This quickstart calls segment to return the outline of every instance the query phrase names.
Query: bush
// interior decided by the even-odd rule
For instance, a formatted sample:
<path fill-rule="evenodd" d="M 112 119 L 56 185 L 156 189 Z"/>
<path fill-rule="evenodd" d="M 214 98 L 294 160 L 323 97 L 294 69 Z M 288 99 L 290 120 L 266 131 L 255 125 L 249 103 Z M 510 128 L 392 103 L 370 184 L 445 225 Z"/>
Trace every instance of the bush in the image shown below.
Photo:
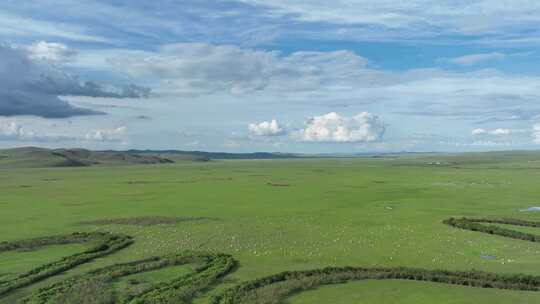
<path fill-rule="evenodd" d="M 218 253 L 185 251 L 174 255 L 151 258 L 105 267 L 55 283 L 39 290 L 22 301 L 27 304 L 64 303 L 91 304 L 106 304 L 119 303 L 142 304 L 189 303 L 199 293 L 205 290 L 235 268 L 236 262 L 230 255 Z M 337 284 L 350 281 L 370 279 L 385 280 L 391 279 L 425 281 L 483 288 L 540 291 L 540 276 L 535 276 L 520 274 L 501 274 L 476 271 L 461 271 L 433 270 L 403 267 L 386 268 L 344 267 L 329 267 L 304 271 L 288 271 L 242 283 L 221 293 L 210 300 L 210 304 L 270 304 L 279 303 L 292 294 L 327 284 Z M 129 246 L 134 240 L 128 236 L 96 232 L 47 237 L 11 242 L 0 243 L 0 252 L 14 250 L 33 250 L 44 246 L 56 244 L 83 243 L 98 240 L 98 244 L 91 249 L 36 268 L 20 275 L 10 281 L 0 281 L 0 296 L 14 290 L 58 274 L 99 257 L 105 256 Z M 190 263 L 202 264 L 192 273 L 180 276 L 170 281 L 151 284 L 140 284 L 138 289 L 120 299 L 115 299 L 113 292 L 106 287 L 113 281 L 124 276 Z M 540 227 L 540 223 L 513 219 L 486 219 L 450 218 L 442 222 L 456 228 L 534 242 L 540 241 L 540 236 L 497 226 L 492 224 L 502 224 L 532 227 Z"/>
<path fill-rule="evenodd" d="M 4 295 L 17 289 L 28 286 L 45 279 L 59 274 L 80 265 L 91 261 L 96 258 L 105 256 L 120 250 L 132 244 L 133 241 L 131 237 L 123 235 L 117 235 L 106 233 L 92 232 L 94 233 L 75 233 L 67 235 L 51 236 L 11 242 L 4 242 L 0 243 L 0 252 L 19 250 L 34 250 L 49 245 L 84 243 L 92 241 L 98 241 L 97 245 L 83 252 L 66 257 L 54 262 L 43 265 L 21 274 L 10 280 L 0 282 L 0 296 Z"/>
<path fill-rule="evenodd" d="M 39 290 L 21 302 L 29 304 L 43 304 L 52 301 L 56 303 L 53 299 L 71 299 L 74 290 L 81 290 L 86 293 L 90 301 L 101 299 L 101 295 L 92 295 L 89 291 L 99 283 L 104 286 L 119 278 L 138 273 L 191 263 L 200 262 L 204 264 L 193 273 L 184 275 L 170 281 L 153 284 L 135 294 L 130 294 L 119 302 L 132 304 L 143 303 L 147 304 L 154 303 L 188 303 L 199 292 L 207 288 L 219 278 L 232 271 L 236 263 L 231 256 L 223 254 L 187 251 L 176 255 L 161 257 L 157 257 L 126 263 L 113 265 L 92 271 L 54 284 Z M 81 303 L 76 301 L 64 303 Z"/>

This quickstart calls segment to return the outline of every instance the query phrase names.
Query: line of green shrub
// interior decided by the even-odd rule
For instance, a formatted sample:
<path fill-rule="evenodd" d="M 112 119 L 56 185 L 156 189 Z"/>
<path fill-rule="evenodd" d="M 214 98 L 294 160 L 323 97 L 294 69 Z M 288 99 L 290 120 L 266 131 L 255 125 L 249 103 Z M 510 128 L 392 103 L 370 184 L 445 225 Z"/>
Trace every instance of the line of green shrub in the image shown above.
<path fill-rule="evenodd" d="M 99 257 L 105 256 L 122 249 L 132 244 L 133 240 L 130 236 L 96 232 L 89 233 L 75 233 L 71 234 L 37 238 L 10 242 L 4 242 L 0 243 L 0 253 L 3 252 L 17 250 L 34 250 L 45 246 L 52 245 L 82 243 L 97 241 L 96 245 L 86 251 L 62 258 L 60 260 L 45 264 L 21 274 L 10 280 L 0 282 L 0 296 L 4 295 L 17 289 L 28 286 L 45 279 L 54 276 Z"/>
<path fill-rule="evenodd" d="M 513 219 L 480 219 L 458 218 L 460 219 L 450 218 L 443 221 L 444 224 L 457 228 L 479 232 L 511 238 L 535 242 L 540 242 L 540 235 L 537 235 L 518 231 L 493 225 L 485 225 L 488 224 L 502 224 L 529 227 L 540 227 L 540 222 L 536 222 Z"/>
<path fill-rule="evenodd" d="M 477 271 L 460 271 L 432 270 L 402 267 L 392 268 L 331 267 L 320 269 L 301 271 L 285 272 L 244 283 L 227 290 L 211 299 L 210 304 L 271 303 L 278 303 L 293 294 L 327 284 L 335 284 L 358 280 L 373 279 L 393 279 L 425 281 L 474 287 L 519 290 L 540 291 L 540 276 L 535 276 L 520 274 L 500 274 Z M 532 227 L 540 227 L 540 223 L 514 219 L 471 219 L 463 218 L 459 219 L 451 218 L 442 222 L 453 227 L 495 235 L 535 242 L 540 241 L 540 236 L 487 224 L 502 224 Z"/>
<path fill-rule="evenodd" d="M 122 277 L 143 272 L 192 263 L 201 263 L 194 273 L 183 275 L 169 281 L 156 283 L 134 295 L 129 295 L 118 301 L 118 303 L 140 304 L 175 303 L 189 303 L 196 294 L 212 285 L 216 280 L 232 271 L 236 263 L 232 257 L 224 254 L 186 251 L 180 254 L 162 257 L 158 257 L 126 263 L 113 265 L 99 269 L 62 281 L 41 289 L 23 300 L 27 304 L 34 304 L 55 303 L 71 292 L 79 292 L 83 290 L 77 286 L 102 286 Z M 88 293 L 99 292 L 105 292 L 102 290 L 95 291 L 87 288 Z M 89 293 L 88 297 L 95 296 Z"/>
<path fill-rule="evenodd" d="M 295 293 L 322 285 L 342 283 L 350 281 L 373 279 L 381 280 L 394 279 L 424 281 L 485 288 L 538 291 L 540 290 L 540 276 L 534 276 L 519 274 L 499 274 L 476 271 L 469 271 L 465 272 L 441 270 L 431 270 L 401 267 L 395 268 L 329 267 L 329 268 L 301 271 L 285 272 L 248 282 L 232 288 L 219 295 L 215 296 L 209 303 L 214 304 L 229 304 L 252 303 L 251 299 L 265 297 L 260 303 L 277 303 Z M 266 292 L 256 292 L 272 286 L 278 287 Z"/>
<path fill-rule="evenodd" d="M 79 299 L 93 298 L 98 294 L 111 303 L 140 304 L 189 303 L 198 294 L 232 271 L 237 263 L 230 255 L 217 253 L 186 251 L 175 255 L 151 258 L 127 263 L 112 265 L 70 278 L 40 289 L 22 301 L 27 304 L 64 303 L 83 303 Z M 342 267 L 330 267 L 304 271 L 288 271 L 243 283 L 229 289 L 211 298 L 210 304 L 277 303 L 296 293 L 327 284 L 336 284 L 350 281 L 370 279 L 385 280 L 392 279 L 425 281 L 474 287 L 519 290 L 540 291 L 540 276 L 520 274 L 501 274 L 478 271 L 459 271 L 433 270 L 403 267 L 386 268 Z M 30 285 L 38 281 L 55 275 L 98 257 L 104 256 L 128 246 L 134 241 L 128 236 L 97 233 L 75 233 L 70 235 L 46 237 L 21 241 L 0 243 L 0 252 L 14 250 L 30 250 L 49 245 L 88 242 L 98 240 L 98 245 L 88 250 L 36 268 L 9 281 L 0 282 L 0 296 L 18 288 Z M 108 295 L 104 289 L 117 279 L 129 275 L 185 264 L 195 264 L 199 265 L 194 272 L 165 282 L 159 282 L 116 300 L 112 292 Z M 540 236 L 494 225 L 499 224 L 532 227 L 540 227 L 540 222 L 536 222 L 513 219 L 486 219 L 450 218 L 442 222 L 455 228 L 535 242 L 540 241 Z"/>

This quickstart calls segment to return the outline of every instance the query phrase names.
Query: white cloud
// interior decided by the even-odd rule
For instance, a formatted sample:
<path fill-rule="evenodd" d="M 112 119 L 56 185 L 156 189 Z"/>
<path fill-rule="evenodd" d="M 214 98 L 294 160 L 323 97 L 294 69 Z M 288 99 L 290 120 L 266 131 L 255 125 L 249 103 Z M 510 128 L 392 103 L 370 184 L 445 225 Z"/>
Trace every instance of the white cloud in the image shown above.
<path fill-rule="evenodd" d="M 231 94 L 236 97 L 249 96 L 260 93 L 275 99 L 302 100 L 313 103 L 339 99 L 352 99 L 365 103 L 396 100 L 391 106 L 398 111 L 423 111 L 431 115 L 448 115 L 463 113 L 471 116 L 476 113 L 480 117 L 489 112 L 495 117 L 521 117 L 531 114 L 524 107 L 532 107 L 534 98 L 540 98 L 538 77 L 510 75 L 487 69 L 466 73 L 455 73 L 437 69 L 423 69 L 400 72 L 392 72 L 370 68 L 366 59 L 351 51 L 315 52 L 297 52 L 284 56 L 277 52 L 240 48 L 236 46 L 195 43 L 181 43 L 162 46 L 157 52 L 119 52 L 108 59 L 118 72 L 124 72 L 155 84 L 160 95 L 186 95 Z M 350 105 L 356 102 L 348 101 Z"/>
<path fill-rule="evenodd" d="M 269 122 L 265 121 L 264 121 L 260 123 L 253 123 L 248 125 L 249 130 L 252 135 L 261 136 L 276 136 L 285 134 L 285 130 L 281 127 L 277 121 L 277 120 L 274 119 Z"/>
<path fill-rule="evenodd" d="M 85 29 L 78 25 L 55 22 L 44 21 L 1 12 L 0 13 L 0 34 L 5 37 L 19 37 L 23 36 L 44 37 L 54 37 L 78 41 L 101 42 L 107 42 L 108 40 L 103 37 L 87 34 Z"/>
<path fill-rule="evenodd" d="M 471 134 L 477 136 L 484 135 L 488 134 L 488 131 L 484 129 L 480 128 L 478 128 L 473 130 L 472 129 Z"/>
<path fill-rule="evenodd" d="M 533 128 L 534 143 L 539 144 L 540 144 L 540 124 L 535 124 Z"/>
<path fill-rule="evenodd" d="M 420 0 L 412 0 L 399 2 L 391 0 L 374 1 L 368 0 L 337 0 L 332 2 L 319 0 L 303 1 L 275 0 L 271 1 L 259 0 L 241 0 L 246 3 L 254 4 L 269 8 L 271 12 L 270 16 L 292 18 L 296 20 L 307 22 L 323 22 L 337 24 L 343 26 L 363 25 L 367 28 L 366 33 L 370 32 L 385 34 L 384 32 L 403 33 L 401 38 L 452 35 L 489 34 L 493 37 L 496 33 L 504 37 L 504 33 L 524 29 L 535 30 L 540 20 L 540 2 L 533 0 L 515 0 L 511 2 L 494 0 L 457 1 L 451 0 L 430 1 Z M 393 39 L 401 37 L 392 34 Z M 516 38 L 509 35 L 505 38 Z"/>
<path fill-rule="evenodd" d="M 492 130 L 488 130 L 480 128 L 478 128 L 471 131 L 471 134 L 475 136 L 483 136 L 488 135 L 501 136 L 505 136 L 510 135 L 514 132 L 511 129 L 499 128 Z"/>
<path fill-rule="evenodd" d="M 508 135 L 512 134 L 512 130 L 508 129 L 499 128 L 492 131 L 492 134 L 495 135 L 501 136 Z"/>
<path fill-rule="evenodd" d="M 43 145 L 41 144 L 56 146 L 57 143 L 69 142 L 74 145 L 88 146 L 93 144 L 100 145 L 112 143 L 125 143 L 127 139 L 128 128 L 123 126 L 98 129 L 86 132 L 87 126 L 78 126 L 67 120 L 55 121 L 43 118 L 39 118 L 28 116 L 23 117 L 11 118 L 0 118 L 0 142 L 24 142 L 30 145 L 36 144 Z"/>
<path fill-rule="evenodd" d="M 95 141 L 119 141 L 123 140 L 125 135 L 126 135 L 127 127 L 123 126 L 121 126 L 116 128 L 110 129 L 96 130 L 89 132 L 85 135 L 86 140 Z"/>
<path fill-rule="evenodd" d="M 315 90 L 322 85 L 337 84 L 341 86 L 350 85 L 350 80 L 361 76 L 361 69 L 365 67 L 367 63 L 366 59 L 350 51 L 314 52 L 296 52 L 287 56 L 282 56 L 279 52 L 250 49 L 245 49 L 230 45 L 212 45 L 204 43 L 178 43 L 161 46 L 158 52 L 120 52 L 117 57 L 110 58 L 109 62 L 115 66 L 118 71 L 129 73 L 132 77 L 144 77 L 157 80 L 161 85 L 162 92 L 174 94 L 206 94 L 218 92 L 227 92 L 236 95 L 265 90 L 296 91 Z"/>
<path fill-rule="evenodd" d="M 29 126 L 24 122 L 19 122 L 18 120 L 6 119 L 0 119 L 0 141 L 36 142 L 43 143 L 50 143 L 69 140 L 76 140 L 77 137 L 62 134 L 42 133 L 34 131 L 35 127 Z"/>
<path fill-rule="evenodd" d="M 108 60 L 120 73 L 127 72 L 132 76 L 153 83 L 161 96 L 191 96 L 220 95 L 214 99 L 227 100 L 257 100 L 270 99 L 324 105 L 331 105 L 339 100 L 341 105 L 383 103 L 398 113 L 409 113 L 427 116 L 466 116 L 471 119 L 486 120 L 516 120 L 529 119 L 536 114 L 540 114 L 540 107 L 536 107 L 533 100 L 540 98 L 539 77 L 504 74 L 492 69 L 485 69 L 464 73 L 451 72 L 439 69 L 420 69 L 401 72 L 394 72 L 371 68 L 365 58 L 351 51 L 315 52 L 296 52 L 285 56 L 277 52 L 243 48 L 227 45 L 213 45 L 202 43 L 180 43 L 160 47 L 157 52 L 127 51 L 117 50 L 115 56 L 108 55 Z"/>
<path fill-rule="evenodd" d="M 385 127 L 378 117 L 368 112 L 364 112 L 352 117 L 344 117 L 334 112 L 311 118 L 305 123 L 305 128 L 298 131 L 293 136 L 302 141 L 313 142 L 371 142 L 380 140 L 384 133 Z"/>
<path fill-rule="evenodd" d="M 316 107 L 323 113 L 335 111 L 337 106 L 346 107 L 357 113 L 361 110 L 376 113 L 390 109 L 384 120 L 404 126 L 393 134 L 419 131 L 418 128 L 425 128 L 433 133 L 448 135 L 446 124 L 453 125 L 458 121 L 469 131 L 469 124 L 511 120 L 516 122 L 531 120 L 540 112 L 540 106 L 534 101 L 540 99 L 540 78 L 534 75 L 507 74 L 491 69 L 476 70 L 471 72 L 452 72 L 439 69 L 421 69 L 398 72 L 375 69 L 361 56 L 350 51 L 322 52 L 298 52 L 285 55 L 275 52 L 224 45 L 182 43 L 164 46 L 153 52 L 116 50 L 116 56 L 109 52 L 109 63 L 114 64 L 118 72 L 127 71 L 130 75 L 147 80 L 160 88 L 159 94 L 164 98 L 171 100 L 171 109 L 186 100 L 192 101 L 189 107 L 204 108 L 210 104 L 224 111 L 261 109 L 270 106 L 284 110 L 293 105 L 308 113 Z M 493 129 L 485 130 L 495 134 L 485 134 L 491 139 L 504 140 L 508 131 Z M 528 137 L 522 136 L 512 127 L 512 140 L 530 142 L 530 128 Z M 282 119 L 299 119 L 307 114 L 295 117 L 292 113 Z M 214 123 L 227 124 L 222 118 L 216 118 Z M 423 143 L 426 148 L 435 141 Z"/>
<path fill-rule="evenodd" d="M 476 147 L 474 146 L 487 147 L 493 147 L 502 146 L 509 147 L 513 144 L 510 142 L 503 141 L 483 140 L 478 140 L 480 141 L 475 141 L 471 143 L 465 144 L 461 144 L 464 146 L 469 146 Z"/>
<path fill-rule="evenodd" d="M 447 61 L 451 63 L 465 66 L 469 66 L 484 62 L 504 59 L 508 56 L 505 54 L 497 52 L 491 52 L 493 53 L 488 53 L 474 54 L 457 57 L 453 58 L 447 58 L 442 61 Z"/>
<path fill-rule="evenodd" d="M 0 121 L 0 140 L 31 140 L 36 138 L 36 134 L 34 132 L 26 130 L 22 126 L 17 123 L 13 121 Z"/>
<path fill-rule="evenodd" d="M 8 37 L 30 36 L 34 38 L 55 37 L 76 40 L 106 40 L 95 34 L 107 34 L 115 45 L 120 34 L 136 34 L 138 41 L 157 41 L 166 37 L 171 41 L 234 41 L 242 44 L 267 42 L 272 39 L 305 37 L 309 39 L 394 40 L 430 40 L 465 43 L 481 42 L 486 44 L 502 40 L 518 43 L 539 43 L 538 26 L 540 6 L 535 0 L 476 0 L 469 1 L 445 0 L 434 1 L 414 0 L 397 2 L 393 0 L 337 0 L 331 3 L 319 0 L 300 1 L 280 0 L 269 1 L 259 0 L 238 0 L 246 4 L 220 5 L 210 1 L 170 1 L 142 4 L 141 0 L 129 5 L 121 5 L 99 1 L 61 0 L 54 3 L 55 10 L 50 10 L 50 3 L 46 1 L 3 1 L 0 10 L 6 12 L 0 16 L 0 35 Z M 44 20 L 54 20 L 51 16 L 64 22 L 48 22 Z M 466 39 L 460 39 L 459 35 L 466 35 Z M 45 12 L 38 16 L 33 12 Z"/>
<path fill-rule="evenodd" d="M 67 62 L 72 61 L 74 56 L 78 54 L 76 51 L 68 48 L 65 44 L 59 43 L 53 43 L 44 41 L 40 41 L 33 44 L 28 47 L 29 55 L 30 59 L 35 59 L 44 60 L 50 63 L 55 64 Z"/>

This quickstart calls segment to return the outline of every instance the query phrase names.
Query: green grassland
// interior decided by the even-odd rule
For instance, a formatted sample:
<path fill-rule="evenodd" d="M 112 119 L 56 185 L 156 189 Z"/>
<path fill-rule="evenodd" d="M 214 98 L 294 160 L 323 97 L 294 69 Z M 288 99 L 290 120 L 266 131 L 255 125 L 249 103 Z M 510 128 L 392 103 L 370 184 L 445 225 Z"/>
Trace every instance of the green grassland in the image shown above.
<path fill-rule="evenodd" d="M 211 296 L 240 283 L 285 271 L 306 270 L 331 266 L 391 267 L 400 266 L 454 270 L 479 270 L 505 274 L 520 273 L 540 276 L 540 244 L 458 229 L 442 224 L 449 217 L 494 218 L 511 218 L 540 221 L 540 213 L 519 211 L 532 206 L 540 206 L 540 153 L 530 152 L 451 155 L 423 155 L 326 159 L 230 160 L 152 165 L 53 168 L 0 169 L 0 242 L 76 232 L 107 232 L 132 236 L 135 242 L 127 248 L 73 268 L 65 273 L 0 297 L 0 303 L 12 303 L 42 287 L 97 268 L 154 256 L 173 254 L 187 250 L 229 253 L 239 262 L 236 270 L 195 298 L 194 303 L 208 303 Z M 289 304 L 320 303 L 540 303 L 540 292 L 487 289 L 433 283 L 396 280 L 367 280 L 323 287 L 293 295 L 286 300 Z M 90 244 L 51 245 L 34 251 L 0 253 L 0 281 L 8 280 L 18 273 L 78 252 Z M 174 276 L 174 268 L 181 274 L 194 270 L 194 265 L 169 268 L 133 275 L 137 281 L 160 281 Z M 113 284 L 120 294 L 133 287 L 126 286 L 132 277 L 125 277 Z M 163 223 L 140 220 L 144 217 L 174 217 L 179 220 Z M 540 228 L 518 227 L 518 231 L 540 234 Z"/>

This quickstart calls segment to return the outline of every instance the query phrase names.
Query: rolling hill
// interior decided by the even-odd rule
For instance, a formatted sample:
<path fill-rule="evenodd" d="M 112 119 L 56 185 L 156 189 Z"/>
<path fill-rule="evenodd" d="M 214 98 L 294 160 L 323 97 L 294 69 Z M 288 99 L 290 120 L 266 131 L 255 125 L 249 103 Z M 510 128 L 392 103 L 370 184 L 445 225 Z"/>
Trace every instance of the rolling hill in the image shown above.
<path fill-rule="evenodd" d="M 142 164 L 152 164 L 171 163 L 175 161 L 155 155 L 142 155 L 119 152 L 99 152 L 82 149 L 51 149 L 32 147 L 25 147 L 19 148 L 0 150 L 0 168 L 17 168 L 56 167 L 79 167 L 99 165 L 119 165 Z"/>
<path fill-rule="evenodd" d="M 168 150 L 136 150 L 116 151 L 112 150 L 100 151 L 94 151 L 80 148 L 66 149 L 51 149 L 36 147 L 23 147 L 17 148 L 0 150 L 0 168 L 28 168 L 51 167 L 78 167 L 102 165 L 126 165 L 149 164 L 159 164 L 189 161 L 194 162 L 227 159 L 260 159 L 293 158 L 297 156 L 291 154 L 261 152 L 255 153 L 232 153 L 212 152 L 190 151 Z"/>

